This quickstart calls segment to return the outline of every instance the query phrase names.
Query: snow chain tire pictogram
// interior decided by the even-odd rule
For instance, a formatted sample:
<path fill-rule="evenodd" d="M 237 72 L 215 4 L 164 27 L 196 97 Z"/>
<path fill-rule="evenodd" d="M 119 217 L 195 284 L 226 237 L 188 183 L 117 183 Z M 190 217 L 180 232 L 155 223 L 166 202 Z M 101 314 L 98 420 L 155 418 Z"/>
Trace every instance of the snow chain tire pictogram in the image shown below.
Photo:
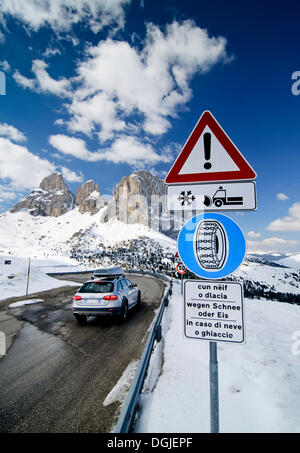
<path fill-rule="evenodd" d="M 196 233 L 195 249 L 198 262 L 201 267 L 206 270 L 218 270 L 222 268 L 226 262 L 228 249 L 226 233 L 222 225 L 217 220 L 204 220 L 199 223 Z"/>

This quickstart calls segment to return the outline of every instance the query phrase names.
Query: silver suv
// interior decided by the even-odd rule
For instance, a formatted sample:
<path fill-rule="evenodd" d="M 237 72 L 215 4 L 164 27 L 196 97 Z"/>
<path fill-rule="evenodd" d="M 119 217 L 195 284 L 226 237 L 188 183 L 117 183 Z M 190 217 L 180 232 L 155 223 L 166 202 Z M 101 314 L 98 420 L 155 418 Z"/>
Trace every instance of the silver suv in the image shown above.
<path fill-rule="evenodd" d="M 110 270 L 96 271 L 92 279 L 84 283 L 75 295 L 73 299 L 73 304 L 72 308 L 74 316 L 79 323 L 85 323 L 88 316 L 112 315 L 117 316 L 120 320 L 125 321 L 128 315 L 128 311 L 135 306 L 139 306 L 141 302 L 141 292 L 137 285 L 126 278 L 122 270 L 118 272 L 114 269 L 110 272 L 106 272 Z"/>

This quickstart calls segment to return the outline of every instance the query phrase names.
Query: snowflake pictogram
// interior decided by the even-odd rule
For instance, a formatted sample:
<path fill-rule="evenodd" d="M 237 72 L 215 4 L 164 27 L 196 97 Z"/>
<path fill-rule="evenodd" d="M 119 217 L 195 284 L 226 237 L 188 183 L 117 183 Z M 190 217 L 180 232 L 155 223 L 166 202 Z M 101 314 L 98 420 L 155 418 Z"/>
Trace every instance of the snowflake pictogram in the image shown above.
<path fill-rule="evenodd" d="M 183 207 L 186 203 L 187 206 L 190 206 L 195 199 L 195 196 L 191 194 L 193 193 L 190 191 L 183 191 L 179 194 L 181 195 L 178 197 L 179 202 L 180 200 Z"/>

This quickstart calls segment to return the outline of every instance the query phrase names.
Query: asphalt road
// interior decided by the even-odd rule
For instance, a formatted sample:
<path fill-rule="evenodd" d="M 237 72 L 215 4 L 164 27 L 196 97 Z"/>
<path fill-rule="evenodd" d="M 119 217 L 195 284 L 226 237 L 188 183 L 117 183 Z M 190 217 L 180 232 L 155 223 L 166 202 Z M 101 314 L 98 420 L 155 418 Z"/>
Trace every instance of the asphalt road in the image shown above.
<path fill-rule="evenodd" d="M 105 407 L 103 401 L 122 375 L 128 364 L 133 360 L 139 359 L 147 336 L 147 331 L 162 298 L 164 290 L 163 282 L 151 277 L 136 276 L 128 275 L 130 279 L 137 283 L 142 293 L 142 303 L 139 310 L 134 310 L 124 324 L 120 324 L 111 318 L 90 318 L 87 325 L 79 326 L 72 315 L 71 304 L 76 288 L 70 287 L 39 293 L 38 297 L 44 299 L 42 303 L 9 310 L 9 312 L 22 321 L 22 326 L 6 356 L 0 360 L 0 432 L 111 432 L 120 410 L 120 403 L 114 403 Z M 82 275 L 60 277 L 78 282 L 85 281 L 87 277 Z M 13 300 L 6 300 L 1 306 L 6 305 Z"/>

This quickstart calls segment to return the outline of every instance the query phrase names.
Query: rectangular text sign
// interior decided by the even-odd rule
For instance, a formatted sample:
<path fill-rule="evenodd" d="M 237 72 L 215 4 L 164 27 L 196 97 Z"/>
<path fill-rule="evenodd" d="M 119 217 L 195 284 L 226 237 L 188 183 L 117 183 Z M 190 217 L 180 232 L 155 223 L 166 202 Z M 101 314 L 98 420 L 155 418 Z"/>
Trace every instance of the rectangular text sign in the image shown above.
<path fill-rule="evenodd" d="M 254 210 L 256 209 L 256 186 L 255 182 L 244 182 L 236 183 L 220 183 L 198 184 L 172 184 L 167 186 L 167 209 L 177 211 L 187 210 L 204 211 L 213 211 Z"/>
<path fill-rule="evenodd" d="M 243 292 L 243 287 L 241 283 L 221 281 L 195 280 L 186 280 L 184 286 L 184 335 L 189 338 L 212 341 L 217 341 L 238 343 L 242 343 L 245 339 L 244 326 Z"/>

